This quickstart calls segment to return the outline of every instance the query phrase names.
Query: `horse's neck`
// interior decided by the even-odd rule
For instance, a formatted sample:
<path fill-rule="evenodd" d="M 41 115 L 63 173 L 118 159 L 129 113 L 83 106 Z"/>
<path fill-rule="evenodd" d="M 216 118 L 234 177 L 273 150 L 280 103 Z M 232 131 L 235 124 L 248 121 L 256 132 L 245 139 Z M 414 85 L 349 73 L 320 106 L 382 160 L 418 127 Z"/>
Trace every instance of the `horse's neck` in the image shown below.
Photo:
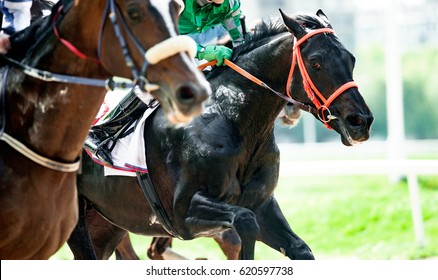
<path fill-rule="evenodd" d="M 105 91 L 101 88 L 77 86 L 68 84 L 49 83 L 25 76 L 15 69 L 16 75 L 11 75 L 8 84 L 8 100 L 10 108 L 14 108 L 19 104 L 17 110 L 12 110 L 9 119 L 17 120 L 9 123 L 7 127 L 8 131 L 18 139 L 46 156 L 54 158 L 58 157 L 67 160 L 73 160 L 81 149 L 82 143 L 103 99 Z M 43 45 L 30 54 L 25 63 L 32 61 L 31 65 L 39 69 L 54 73 L 61 73 L 66 75 L 99 78 L 104 76 L 97 63 L 79 59 L 58 42 L 56 46 Z M 74 23 L 77 17 L 74 13 L 69 13 L 58 27 L 63 37 L 75 43 L 78 48 L 83 50 L 82 40 L 75 40 L 75 34 L 84 34 L 77 31 L 77 26 L 68 26 Z M 97 40 L 91 41 L 96 45 Z"/>
<path fill-rule="evenodd" d="M 235 79 L 232 78 L 228 79 L 224 79 L 218 84 L 211 84 L 215 95 L 211 98 L 221 109 L 222 114 L 240 131 L 241 135 L 252 135 L 255 137 L 264 137 L 271 133 L 276 119 L 286 102 L 274 94 L 254 83 L 244 78 Z"/>
<path fill-rule="evenodd" d="M 221 107 L 224 114 L 230 120 L 238 127 L 241 132 L 250 131 L 248 135 L 254 134 L 262 137 L 267 134 L 271 133 L 276 119 L 278 115 L 286 104 L 284 100 L 268 90 L 236 73 L 231 69 L 226 69 L 212 84 L 214 94 L 214 98 Z M 240 58 L 236 63 L 244 69 L 258 78 L 275 90 L 285 94 L 285 91 L 290 64 L 291 51 L 290 39 L 281 35 L 275 41 L 257 49 Z"/>

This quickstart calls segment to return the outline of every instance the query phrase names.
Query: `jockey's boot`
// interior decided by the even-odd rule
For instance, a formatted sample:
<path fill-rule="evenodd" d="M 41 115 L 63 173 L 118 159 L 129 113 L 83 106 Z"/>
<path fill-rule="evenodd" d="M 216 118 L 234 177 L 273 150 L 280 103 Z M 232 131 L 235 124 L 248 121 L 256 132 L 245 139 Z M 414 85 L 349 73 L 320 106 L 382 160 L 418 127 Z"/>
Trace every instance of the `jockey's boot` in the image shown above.
<path fill-rule="evenodd" d="M 112 166 L 113 164 L 111 152 L 115 145 L 117 139 L 122 138 L 128 134 L 124 134 L 127 130 L 141 115 L 147 108 L 148 106 L 137 97 L 134 91 L 130 91 L 112 111 L 107 116 L 108 120 L 98 125 L 92 126 L 86 139 L 84 144 L 84 148 L 106 165 Z"/>

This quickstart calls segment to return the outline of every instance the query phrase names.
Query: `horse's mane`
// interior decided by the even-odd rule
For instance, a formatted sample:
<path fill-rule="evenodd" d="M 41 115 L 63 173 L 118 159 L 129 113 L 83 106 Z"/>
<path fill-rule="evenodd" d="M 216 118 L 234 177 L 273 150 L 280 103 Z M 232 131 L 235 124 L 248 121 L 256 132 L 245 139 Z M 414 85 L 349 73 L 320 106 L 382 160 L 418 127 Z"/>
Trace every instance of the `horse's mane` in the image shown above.
<path fill-rule="evenodd" d="M 275 18 L 269 18 L 262 20 L 254 27 L 254 31 L 251 37 L 245 40 L 245 42 L 239 46 L 233 49 L 233 60 L 235 60 L 239 57 L 251 52 L 255 49 L 268 43 L 273 37 L 283 33 L 288 32 L 287 28 L 280 16 Z M 316 15 L 308 13 L 300 13 L 291 17 L 300 23 L 304 28 L 309 29 L 316 29 L 323 28 L 327 27 L 327 23 L 322 20 L 321 18 Z M 212 74 L 216 75 L 226 67 L 213 67 Z M 230 42 L 225 45 L 231 46 Z"/>
<path fill-rule="evenodd" d="M 49 0 L 33 0 L 31 8 L 31 22 L 33 22 L 43 17 L 44 16 L 43 11 L 46 10 L 51 10 L 55 3 Z"/>
<path fill-rule="evenodd" d="M 236 57 L 242 55 L 251 51 L 263 45 L 269 41 L 272 37 L 277 35 L 288 31 L 281 18 L 279 17 L 272 19 L 266 19 L 259 22 L 254 28 L 254 32 L 252 38 L 245 43 L 238 47 L 234 51 Z M 304 28 L 313 30 L 314 29 L 325 28 L 327 24 L 319 17 L 316 15 L 308 13 L 300 13 L 293 16 L 292 18 L 300 23 Z"/>
<path fill-rule="evenodd" d="M 243 55 L 250 52 L 255 49 L 267 43 L 272 37 L 282 33 L 287 32 L 287 28 L 279 18 L 277 19 L 266 19 L 258 23 L 254 28 L 252 35 L 249 39 L 246 39 L 245 43 L 239 46 L 234 49 L 234 53 L 235 57 Z"/>

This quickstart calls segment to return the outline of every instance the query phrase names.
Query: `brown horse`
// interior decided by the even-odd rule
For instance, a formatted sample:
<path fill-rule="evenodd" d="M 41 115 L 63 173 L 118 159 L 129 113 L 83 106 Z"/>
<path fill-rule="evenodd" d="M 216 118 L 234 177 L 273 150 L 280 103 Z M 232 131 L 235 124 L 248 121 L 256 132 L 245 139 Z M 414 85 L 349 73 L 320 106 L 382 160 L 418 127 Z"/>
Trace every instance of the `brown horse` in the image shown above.
<path fill-rule="evenodd" d="M 179 128 L 167 126 L 162 112 L 159 107 L 146 123 L 144 136 L 149 174 L 138 174 L 138 180 L 132 177 L 111 176 L 105 177 L 101 166 L 96 165 L 89 159 L 84 159 L 83 172 L 78 178 L 78 191 L 91 203 L 92 209 L 86 209 L 86 222 L 89 228 L 76 228 L 74 233 L 81 234 L 83 242 L 90 232 L 97 258 L 103 258 L 113 251 L 128 231 L 138 234 L 169 237 L 174 236 L 187 240 L 203 236 L 210 236 L 234 228 L 241 240 L 240 259 L 253 259 L 256 240 L 260 241 L 292 259 L 314 259 L 310 247 L 293 231 L 275 198 L 274 192 L 278 181 L 280 156 L 273 131 L 276 118 L 290 99 L 281 92 L 285 92 L 326 125 L 338 133 L 344 145 L 350 146 L 369 139 L 373 116 L 353 79 L 355 58 L 343 45 L 332 29 L 328 19 L 321 10 L 315 15 L 302 14 L 292 17 L 282 14 L 282 20 L 271 24 L 263 22 L 256 26 L 252 39 L 234 50 L 234 62 L 266 83 L 240 76 L 228 67 L 215 68 L 208 78 L 214 92 L 201 116 L 194 119 L 189 125 Z M 84 242 L 69 243 L 76 259 L 85 255 Z M 96 224 L 95 217 L 107 223 L 105 228 L 102 223 Z M 74 240 L 81 241 L 77 235 Z M 315 166 L 316 175 L 319 167 Z"/>
<path fill-rule="evenodd" d="M 64 244 L 76 224 L 78 215 L 76 180 L 76 171 L 84 140 L 107 91 L 104 87 L 130 86 L 137 85 L 143 92 L 150 87 L 149 80 L 160 88 L 152 94 L 161 101 L 163 108 L 173 120 L 181 119 L 188 120 L 202 111 L 202 102 L 208 97 L 211 90 L 202 74 L 197 70 L 189 53 L 193 54 L 195 43 L 185 37 L 177 36 L 176 21 L 179 7 L 171 0 L 60 0 L 54 7 L 51 15 L 34 23 L 27 29 L 10 37 L 12 48 L 7 57 L 2 57 L 2 63 L 7 65 L 1 69 L 0 114 L 0 211 L 0 259 L 47 259 Z M 179 49 L 168 47 L 176 45 L 184 46 Z M 110 78 L 115 76 L 124 77 L 124 79 Z"/>

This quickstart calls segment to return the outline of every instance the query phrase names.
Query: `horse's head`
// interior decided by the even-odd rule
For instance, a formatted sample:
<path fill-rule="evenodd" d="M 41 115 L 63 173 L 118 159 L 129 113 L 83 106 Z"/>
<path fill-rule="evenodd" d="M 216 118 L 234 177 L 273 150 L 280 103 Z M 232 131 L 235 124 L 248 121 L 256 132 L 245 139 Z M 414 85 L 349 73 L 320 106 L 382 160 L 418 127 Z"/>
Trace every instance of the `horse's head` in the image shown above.
<path fill-rule="evenodd" d="M 334 34 L 328 19 L 320 9 L 316 16 L 310 15 L 299 15 L 293 18 L 287 16 L 280 10 L 284 23 L 296 39 L 294 43 L 293 63 L 288 88 L 296 99 L 317 109 L 314 114 L 324 123 L 338 132 L 341 136 L 343 144 L 348 146 L 365 141 L 369 138 L 371 124 L 373 120 L 373 116 L 353 80 L 352 75 L 355 62 L 354 56 L 348 51 Z M 294 70 L 294 62 L 298 69 Z"/>
<path fill-rule="evenodd" d="M 145 87 L 153 96 L 159 100 L 163 109 L 167 114 L 169 121 L 175 124 L 180 123 L 186 123 L 202 112 L 202 104 L 209 96 L 211 92 L 209 85 L 194 63 L 193 58 L 196 52 L 196 44 L 190 37 L 177 35 L 177 20 L 180 7 L 173 0 L 101 0 L 103 6 L 105 1 L 109 7 L 108 18 L 102 25 L 101 46 L 99 52 L 103 67 L 111 74 L 126 77 L 131 77 Z M 90 5 L 84 0 L 79 0 L 80 4 Z M 114 14 L 111 10 L 114 5 Z M 126 47 L 122 41 L 126 42 Z M 107 17 L 104 13 L 103 18 Z"/>

